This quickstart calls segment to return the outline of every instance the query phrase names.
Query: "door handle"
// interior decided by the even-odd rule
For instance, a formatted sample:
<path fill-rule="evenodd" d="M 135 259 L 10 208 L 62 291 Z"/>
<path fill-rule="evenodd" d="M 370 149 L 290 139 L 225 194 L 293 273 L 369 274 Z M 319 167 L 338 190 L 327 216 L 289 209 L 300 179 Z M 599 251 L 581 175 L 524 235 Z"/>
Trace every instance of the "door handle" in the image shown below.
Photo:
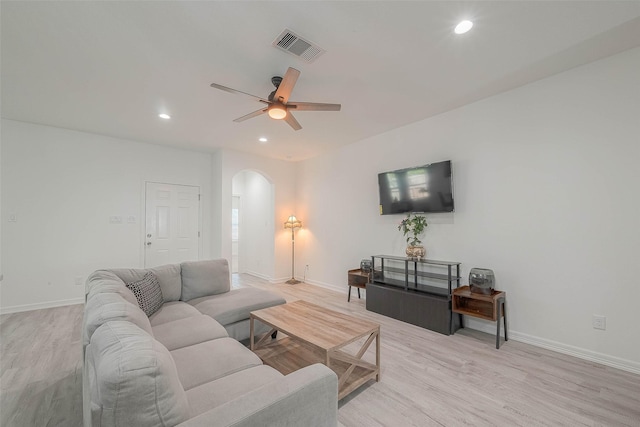
<path fill-rule="evenodd" d="M 149 246 L 153 243 L 150 242 L 146 242 L 146 245 Z"/>

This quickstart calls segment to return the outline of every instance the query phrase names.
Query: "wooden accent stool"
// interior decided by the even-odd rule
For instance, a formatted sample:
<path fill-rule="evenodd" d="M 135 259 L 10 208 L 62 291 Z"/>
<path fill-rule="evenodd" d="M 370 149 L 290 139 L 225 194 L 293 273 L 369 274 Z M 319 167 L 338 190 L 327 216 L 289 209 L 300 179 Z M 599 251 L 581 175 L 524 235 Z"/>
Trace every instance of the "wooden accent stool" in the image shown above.
<path fill-rule="evenodd" d="M 374 379 L 380 382 L 380 325 L 376 323 L 337 312 L 301 300 L 256 311 L 250 312 L 250 347 L 265 363 L 285 375 L 315 363 L 323 363 L 338 375 L 338 399 L 341 399 L 369 380 Z M 254 344 L 254 323 L 255 319 L 274 328 Z M 374 340 L 376 344 L 375 364 L 364 361 L 363 356 Z M 344 351 L 344 347 L 364 337 L 365 341 L 355 354 L 350 354 Z M 267 342 L 273 331 L 282 331 L 287 337 Z"/>
<path fill-rule="evenodd" d="M 486 320 L 497 322 L 496 341 L 496 349 L 500 348 L 500 321 L 502 316 L 504 323 L 504 329 L 505 341 L 508 341 L 506 306 L 506 292 L 493 290 L 491 295 L 470 292 L 470 286 L 463 286 L 454 290 L 452 296 L 452 311 L 456 313 L 470 316 Z"/>
<path fill-rule="evenodd" d="M 360 300 L 360 289 L 366 289 L 366 285 L 370 280 L 370 273 L 364 272 L 360 269 L 353 269 L 348 271 L 348 284 L 349 288 L 348 297 L 348 302 L 350 302 L 351 290 L 352 287 L 356 287 L 358 292 L 358 297 Z"/>

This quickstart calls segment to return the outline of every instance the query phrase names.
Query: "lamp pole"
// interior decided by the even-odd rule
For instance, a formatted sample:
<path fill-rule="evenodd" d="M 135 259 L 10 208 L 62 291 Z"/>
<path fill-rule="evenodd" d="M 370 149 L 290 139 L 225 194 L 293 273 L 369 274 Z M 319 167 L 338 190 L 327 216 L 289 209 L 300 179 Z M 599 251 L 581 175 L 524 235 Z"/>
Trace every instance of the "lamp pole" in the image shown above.
<path fill-rule="evenodd" d="M 291 228 L 292 239 L 292 276 L 290 280 L 286 281 L 287 284 L 296 284 L 301 283 L 300 281 L 295 279 L 295 239 L 294 232 L 295 228 L 301 227 L 301 222 L 292 214 L 284 224 L 285 228 Z"/>
<path fill-rule="evenodd" d="M 300 283 L 300 281 L 295 279 L 295 273 L 294 275 L 295 269 L 295 242 L 294 233 L 294 229 L 292 226 L 291 230 L 292 236 L 292 275 L 291 279 L 286 282 L 288 284 L 296 284 Z"/>

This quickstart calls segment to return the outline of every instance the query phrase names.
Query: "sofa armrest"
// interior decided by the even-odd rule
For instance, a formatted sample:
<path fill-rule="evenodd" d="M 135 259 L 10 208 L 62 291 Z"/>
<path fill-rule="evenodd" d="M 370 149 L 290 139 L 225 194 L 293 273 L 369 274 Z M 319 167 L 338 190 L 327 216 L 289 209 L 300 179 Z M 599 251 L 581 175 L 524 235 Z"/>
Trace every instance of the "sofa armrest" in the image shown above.
<path fill-rule="evenodd" d="M 332 370 L 321 364 L 316 364 L 296 371 L 278 380 L 271 382 L 235 399 L 179 424 L 183 427 L 216 426 L 253 427 L 254 426 L 278 426 L 333 427 L 337 426 L 338 396 L 337 376 Z"/>

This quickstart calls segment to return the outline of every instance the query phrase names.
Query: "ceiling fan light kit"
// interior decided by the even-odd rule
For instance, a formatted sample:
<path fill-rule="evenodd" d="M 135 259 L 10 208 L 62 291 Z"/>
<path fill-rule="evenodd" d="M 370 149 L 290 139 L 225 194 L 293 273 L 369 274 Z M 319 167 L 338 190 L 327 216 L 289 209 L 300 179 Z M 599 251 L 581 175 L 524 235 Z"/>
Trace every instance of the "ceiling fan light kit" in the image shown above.
<path fill-rule="evenodd" d="M 284 119 L 287 115 L 287 111 L 283 104 L 272 103 L 268 108 L 268 115 L 273 119 L 279 120 Z"/>
<path fill-rule="evenodd" d="M 341 104 L 316 103 L 306 102 L 289 102 L 289 98 L 300 74 L 299 70 L 289 67 L 284 77 L 275 76 L 270 80 L 276 89 L 266 99 L 224 86 L 215 83 L 211 83 L 211 87 L 224 91 L 248 96 L 264 104 L 267 104 L 267 108 L 263 108 L 233 120 L 236 122 L 241 122 L 260 115 L 267 113 L 269 117 L 278 120 L 284 120 L 289 126 L 295 130 L 300 130 L 302 127 L 291 113 L 289 109 L 295 109 L 299 111 L 340 111 Z"/>

